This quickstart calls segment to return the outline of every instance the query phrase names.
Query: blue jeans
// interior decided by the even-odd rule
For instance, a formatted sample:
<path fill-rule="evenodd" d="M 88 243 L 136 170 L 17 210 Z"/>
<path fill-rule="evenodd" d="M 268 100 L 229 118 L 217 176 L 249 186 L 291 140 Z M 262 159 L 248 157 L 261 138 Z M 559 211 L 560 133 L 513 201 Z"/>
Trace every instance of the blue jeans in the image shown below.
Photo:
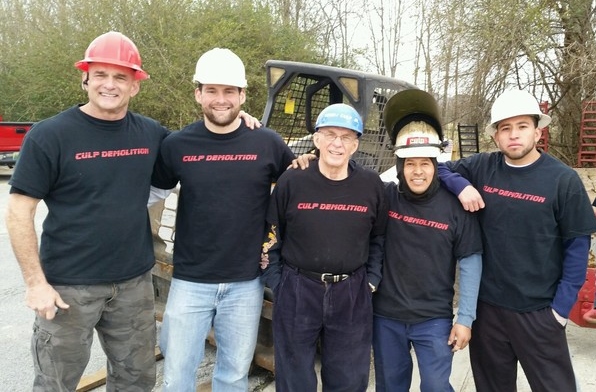
<path fill-rule="evenodd" d="M 454 391 L 449 382 L 451 371 L 453 354 L 450 347 L 447 343 L 452 326 L 452 319 L 434 319 L 415 324 L 407 324 L 387 318 L 375 315 L 373 323 L 373 344 L 376 384 L 376 391 L 405 392 L 409 391 L 412 379 L 413 363 L 410 351 L 413 345 L 416 355 L 421 379 L 420 392 L 427 392 Z"/>
<path fill-rule="evenodd" d="M 176 279 L 172 279 L 161 331 L 160 347 L 165 357 L 163 391 L 196 392 L 196 372 L 204 356 L 205 341 L 210 330 L 213 325 L 217 347 L 217 355 L 212 381 L 212 392 L 248 391 L 248 371 L 254 355 L 262 306 L 264 289 L 259 278 L 249 281 L 215 284 L 197 283 Z"/>

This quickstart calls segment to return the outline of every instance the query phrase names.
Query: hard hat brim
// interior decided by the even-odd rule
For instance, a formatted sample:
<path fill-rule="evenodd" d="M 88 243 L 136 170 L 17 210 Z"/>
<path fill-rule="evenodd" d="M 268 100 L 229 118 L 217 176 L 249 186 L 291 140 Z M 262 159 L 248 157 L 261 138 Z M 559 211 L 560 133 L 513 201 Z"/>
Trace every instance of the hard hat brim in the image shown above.
<path fill-rule="evenodd" d="M 538 115 L 539 119 L 537 127 L 538 128 L 542 129 L 546 127 L 551 123 L 552 119 L 550 116 L 540 113 L 542 114 L 526 114 L 529 116 L 534 116 Z M 489 136 L 494 137 L 497 129 L 497 124 L 502 121 L 508 118 L 504 118 L 489 124 L 485 128 L 485 133 Z M 524 115 L 523 113 L 519 115 Z M 510 118 L 512 117 L 507 117 Z"/>
<path fill-rule="evenodd" d="M 149 78 L 149 74 L 145 71 L 138 67 L 133 66 L 129 63 L 116 60 L 112 59 L 94 58 L 86 58 L 75 63 L 74 66 L 78 69 L 84 72 L 88 72 L 89 67 L 89 63 L 100 63 L 120 66 L 131 69 L 135 72 L 135 80 L 145 80 Z"/>
<path fill-rule="evenodd" d="M 399 148 L 395 151 L 395 155 L 396 155 L 400 158 L 437 158 L 440 154 L 440 148 L 433 146 L 421 146 L 419 147 L 415 147 Z"/>

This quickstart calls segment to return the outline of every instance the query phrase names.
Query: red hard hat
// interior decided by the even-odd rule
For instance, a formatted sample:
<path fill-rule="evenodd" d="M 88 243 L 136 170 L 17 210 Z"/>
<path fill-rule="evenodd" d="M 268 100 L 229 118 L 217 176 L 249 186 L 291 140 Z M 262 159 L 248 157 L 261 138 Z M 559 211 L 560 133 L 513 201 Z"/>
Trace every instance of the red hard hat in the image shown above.
<path fill-rule="evenodd" d="M 135 78 L 138 80 L 144 80 L 150 77 L 145 71 L 141 69 L 141 58 L 138 50 L 134 43 L 127 37 L 121 33 L 112 31 L 104 34 L 94 39 L 86 50 L 84 59 L 75 63 L 75 67 L 84 72 L 88 72 L 89 63 L 95 62 L 116 65 L 126 67 L 135 70 Z"/>

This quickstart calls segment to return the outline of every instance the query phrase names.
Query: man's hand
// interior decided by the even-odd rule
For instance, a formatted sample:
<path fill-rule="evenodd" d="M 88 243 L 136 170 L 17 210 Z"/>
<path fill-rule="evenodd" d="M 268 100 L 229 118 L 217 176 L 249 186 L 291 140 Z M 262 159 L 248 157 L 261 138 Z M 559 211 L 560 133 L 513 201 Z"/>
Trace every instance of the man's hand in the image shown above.
<path fill-rule="evenodd" d="M 303 170 L 309 167 L 309 161 L 316 159 L 316 155 L 314 154 L 307 153 L 307 154 L 300 155 L 300 156 L 293 160 L 291 164 L 289 165 L 287 169 L 291 168 L 293 169 L 297 169 L 299 168 Z"/>
<path fill-rule="evenodd" d="M 458 197 L 463 207 L 466 211 L 473 212 L 477 211 L 485 207 L 485 204 L 479 192 L 472 185 L 468 185 L 461 191 Z"/>
<path fill-rule="evenodd" d="M 242 109 L 239 113 L 239 117 L 245 121 L 246 126 L 252 130 L 256 128 L 260 128 L 262 124 L 260 122 L 258 119 L 245 112 Z"/>
<path fill-rule="evenodd" d="M 452 352 L 455 352 L 464 349 L 468 344 L 471 338 L 471 328 L 456 323 L 452 328 L 448 341 L 448 345 L 452 346 Z"/>
<path fill-rule="evenodd" d="M 35 311 L 37 315 L 48 320 L 52 320 L 55 316 L 59 308 L 60 309 L 68 309 L 69 305 L 64 302 L 58 292 L 57 293 L 49 283 L 41 283 L 31 287 L 27 287 L 26 292 L 26 303 L 28 307 Z"/>
<path fill-rule="evenodd" d="M 583 319 L 588 323 L 592 324 L 596 324 L 596 309 L 592 309 L 587 312 L 583 314 Z"/>

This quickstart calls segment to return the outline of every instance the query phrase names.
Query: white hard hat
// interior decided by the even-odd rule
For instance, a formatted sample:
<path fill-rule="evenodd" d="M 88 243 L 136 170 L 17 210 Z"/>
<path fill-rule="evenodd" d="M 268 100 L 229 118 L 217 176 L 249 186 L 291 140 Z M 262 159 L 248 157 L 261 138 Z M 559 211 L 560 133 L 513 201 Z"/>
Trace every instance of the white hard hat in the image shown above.
<path fill-rule="evenodd" d="M 400 158 L 405 158 L 424 157 L 435 158 L 439 156 L 441 151 L 441 141 L 435 128 L 423 121 L 413 121 L 401 128 L 398 133 L 396 139 L 396 150 L 395 154 Z"/>
<path fill-rule="evenodd" d="M 193 81 L 202 84 L 213 84 L 233 86 L 243 88 L 247 86 L 244 64 L 240 58 L 229 49 L 215 48 L 206 52 L 198 59 L 194 76 Z"/>
<path fill-rule="evenodd" d="M 536 98 L 526 91 L 522 90 L 509 90 L 500 95 L 493 104 L 491 111 L 491 117 L 490 124 L 486 125 L 485 132 L 490 136 L 494 136 L 497 129 L 497 124 L 501 121 L 510 118 L 524 115 L 535 116 L 539 116 L 538 128 L 543 128 L 550 124 L 551 117 L 541 112 Z"/>

